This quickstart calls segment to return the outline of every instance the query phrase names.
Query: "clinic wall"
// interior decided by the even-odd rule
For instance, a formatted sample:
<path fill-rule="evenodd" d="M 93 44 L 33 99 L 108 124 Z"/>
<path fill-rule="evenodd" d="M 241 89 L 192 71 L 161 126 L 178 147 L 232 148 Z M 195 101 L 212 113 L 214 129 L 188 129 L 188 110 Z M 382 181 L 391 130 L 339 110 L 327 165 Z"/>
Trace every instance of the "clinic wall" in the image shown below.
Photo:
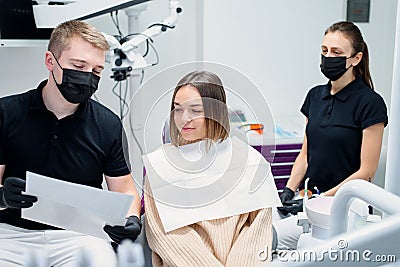
<path fill-rule="evenodd" d="M 36 87 L 40 81 L 47 77 L 48 72 L 44 64 L 44 54 L 46 50 L 45 46 L 40 47 L 8 48 L 0 48 L 0 97 L 15 93 L 23 92 Z"/>

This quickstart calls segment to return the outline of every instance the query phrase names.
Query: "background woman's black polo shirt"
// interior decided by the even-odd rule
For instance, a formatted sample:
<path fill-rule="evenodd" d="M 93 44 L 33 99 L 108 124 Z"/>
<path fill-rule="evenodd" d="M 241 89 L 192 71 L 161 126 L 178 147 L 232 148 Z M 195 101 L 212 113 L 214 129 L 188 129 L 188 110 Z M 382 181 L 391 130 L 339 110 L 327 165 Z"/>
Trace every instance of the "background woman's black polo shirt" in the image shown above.
<path fill-rule="evenodd" d="M 119 118 L 111 111 L 97 102 L 90 100 L 80 105 L 75 113 L 60 120 L 45 107 L 42 97 L 42 90 L 47 81 L 44 81 L 35 89 L 22 94 L 5 97 L 0 100 L 0 165 L 6 165 L 3 181 L 9 177 L 19 177 L 25 179 L 26 171 L 30 171 L 62 180 L 89 186 L 100 188 L 103 180 L 103 174 L 110 176 L 120 176 L 129 174 L 130 172 L 124 157 L 122 142 L 123 129 Z M 0 211 L 0 222 L 8 223 L 20 227 L 28 229 L 52 229 L 52 227 L 22 219 L 19 209 L 6 209 Z"/>
<path fill-rule="evenodd" d="M 386 106 L 381 96 L 365 84 L 361 78 L 357 78 L 336 94 L 331 96 L 330 91 L 331 87 L 330 83 L 312 88 L 307 95 L 301 111 L 309 120 L 306 127 L 307 145 L 307 152 L 308 166 L 305 177 L 310 177 L 309 184 L 310 190 L 316 185 L 321 192 L 329 190 L 337 185 L 360 168 L 360 164 L 362 133 L 363 129 L 378 123 L 383 123 L 386 127 L 388 120 Z"/>

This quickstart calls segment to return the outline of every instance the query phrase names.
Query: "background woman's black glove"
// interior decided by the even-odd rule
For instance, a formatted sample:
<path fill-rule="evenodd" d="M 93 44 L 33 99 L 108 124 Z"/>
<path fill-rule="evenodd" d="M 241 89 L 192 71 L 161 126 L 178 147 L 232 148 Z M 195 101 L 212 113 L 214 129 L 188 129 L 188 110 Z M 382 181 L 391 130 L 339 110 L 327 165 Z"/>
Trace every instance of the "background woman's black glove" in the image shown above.
<path fill-rule="evenodd" d="M 14 177 L 8 177 L 5 181 L 3 187 L 0 187 L 0 208 L 12 208 L 16 209 L 27 208 L 31 207 L 38 199 L 34 196 L 26 195 L 21 194 L 25 189 L 26 181 L 20 178 Z"/>
<path fill-rule="evenodd" d="M 286 187 L 283 190 L 283 191 L 280 196 L 280 197 L 282 204 L 286 203 L 288 201 L 293 199 L 291 198 L 293 198 L 295 194 L 290 188 Z"/>
<path fill-rule="evenodd" d="M 125 225 L 126 226 L 115 226 L 105 225 L 103 228 L 105 232 L 109 235 L 112 240 L 118 244 L 119 244 L 125 239 L 129 239 L 133 242 L 135 241 L 137 237 L 140 233 L 141 232 L 142 224 L 140 220 L 137 216 L 129 216 Z"/>
<path fill-rule="evenodd" d="M 286 201 L 283 205 L 283 207 L 277 207 L 279 213 L 280 213 L 285 216 L 289 213 L 294 214 L 292 215 L 297 215 L 297 213 L 303 211 L 303 199 L 299 199 L 295 200 L 290 200 Z"/>

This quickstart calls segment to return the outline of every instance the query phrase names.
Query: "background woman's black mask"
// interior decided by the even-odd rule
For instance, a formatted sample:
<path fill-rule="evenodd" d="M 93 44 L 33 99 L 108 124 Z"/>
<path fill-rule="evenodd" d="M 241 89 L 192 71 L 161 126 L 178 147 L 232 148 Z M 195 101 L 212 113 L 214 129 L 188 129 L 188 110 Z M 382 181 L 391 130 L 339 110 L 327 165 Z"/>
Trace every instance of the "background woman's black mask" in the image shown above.
<path fill-rule="evenodd" d="M 321 71 L 326 77 L 332 81 L 335 81 L 341 77 L 351 66 L 350 65 L 347 69 L 346 66 L 346 59 L 348 59 L 352 57 L 346 58 L 345 56 L 337 57 L 325 57 L 325 56 L 321 54 L 321 63 L 320 65 Z"/>

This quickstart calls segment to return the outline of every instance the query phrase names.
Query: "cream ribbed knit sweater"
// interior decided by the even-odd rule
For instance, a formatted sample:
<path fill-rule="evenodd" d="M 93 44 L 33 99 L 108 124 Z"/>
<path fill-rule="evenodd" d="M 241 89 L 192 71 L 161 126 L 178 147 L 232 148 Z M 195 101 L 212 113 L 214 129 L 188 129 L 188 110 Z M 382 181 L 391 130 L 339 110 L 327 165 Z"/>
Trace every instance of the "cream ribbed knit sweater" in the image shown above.
<path fill-rule="evenodd" d="M 153 252 L 152 258 L 154 267 L 163 266 L 177 266 L 188 267 L 207 266 L 212 267 L 227 266 L 241 267 L 258 266 L 265 262 L 261 261 L 258 256 L 259 252 L 268 248 L 268 254 L 270 259 L 270 249 L 272 245 L 272 229 L 271 208 L 263 209 L 235 216 L 199 222 L 165 233 L 162 223 L 158 214 L 148 181 L 146 181 L 145 189 L 146 233 L 149 245 Z"/>

